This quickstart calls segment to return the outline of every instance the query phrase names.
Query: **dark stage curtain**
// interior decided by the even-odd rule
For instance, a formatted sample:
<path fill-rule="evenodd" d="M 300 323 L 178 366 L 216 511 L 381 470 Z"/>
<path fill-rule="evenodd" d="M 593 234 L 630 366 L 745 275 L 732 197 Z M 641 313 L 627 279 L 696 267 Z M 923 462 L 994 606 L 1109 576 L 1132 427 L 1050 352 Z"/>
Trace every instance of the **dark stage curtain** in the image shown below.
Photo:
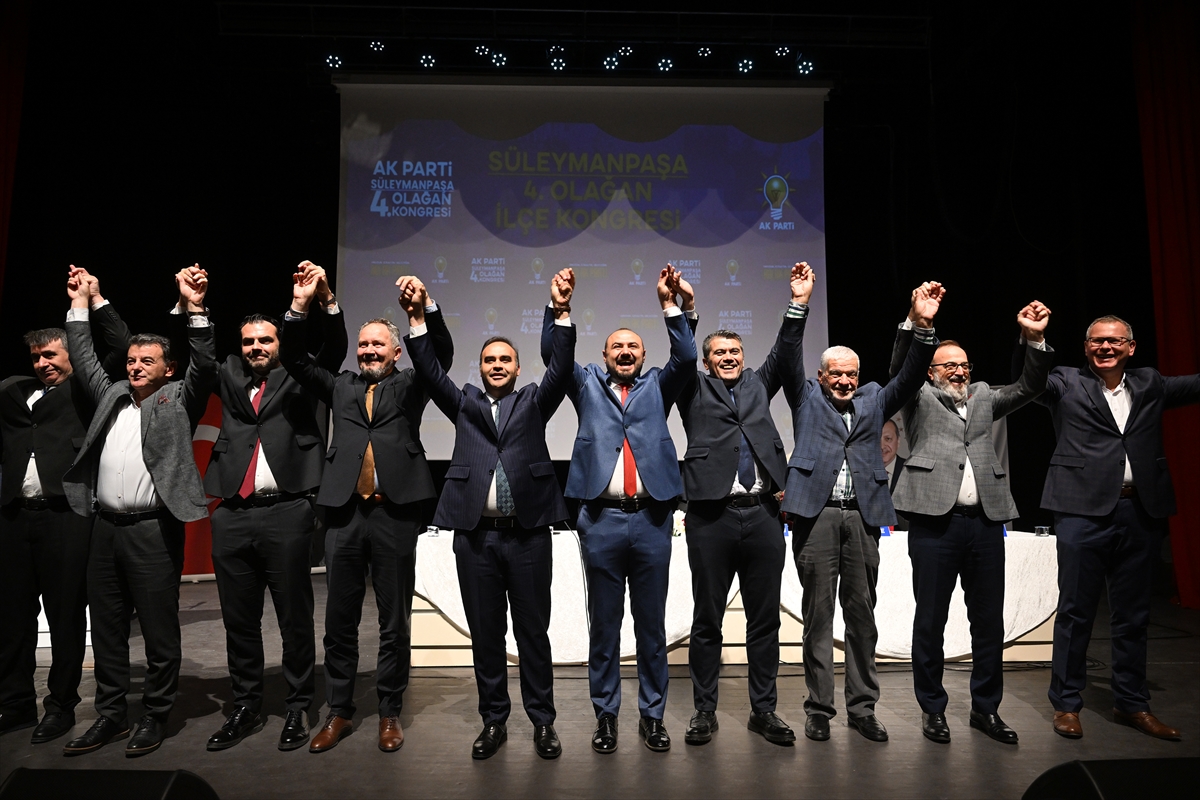
<path fill-rule="evenodd" d="M 1200 372 L 1200 10 L 1194 0 L 1140 0 L 1134 4 L 1134 52 L 1141 137 L 1160 372 L 1169 376 Z M 1167 412 L 1164 418 L 1165 445 L 1178 497 L 1178 514 L 1171 521 L 1172 551 L 1181 605 L 1200 609 L 1200 459 L 1196 450 L 1200 440 L 1200 407 L 1192 406 Z M 1109 281 L 1118 292 L 1121 284 L 1120 264 L 1101 268 L 1095 279 Z"/>
<path fill-rule="evenodd" d="M 29 0 L 4 0 L 0 5 L 0 299 L 2 301 L 8 242 L 8 235 L 17 149 L 19 133 L 27 47 Z"/>

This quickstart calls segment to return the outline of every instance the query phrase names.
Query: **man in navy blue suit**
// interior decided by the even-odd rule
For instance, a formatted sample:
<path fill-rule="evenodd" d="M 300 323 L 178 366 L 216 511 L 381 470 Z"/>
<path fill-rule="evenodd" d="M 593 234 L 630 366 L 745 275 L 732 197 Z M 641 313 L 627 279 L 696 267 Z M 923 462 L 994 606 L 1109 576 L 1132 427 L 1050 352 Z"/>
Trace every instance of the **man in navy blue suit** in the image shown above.
<path fill-rule="evenodd" d="M 618 329 L 606 339 L 603 365 L 574 366 L 568 394 L 580 419 L 565 495 L 582 500 L 578 521 L 587 578 L 590 633 L 589 679 L 592 701 L 598 720 L 591 747 L 598 753 L 609 754 L 617 749 L 617 716 L 620 705 L 620 632 L 624 609 L 625 586 L 628 582 L 636 635 L 639 684 L 639 733 L 649 750 L 669 751 L 671 741 L 662 721 L 668 684 L 665 626 L 665 608 L 671 555 L 673 514 L 683 490 L 676 451 L 666 423 L 666 413 L 695 368 L 696 350 L 693 335 L 674 297 L 679 275 L 669 266 L 661 271 L 656 289 L 671 341 L 671 356 L 666 366 L 643 371 L 646 353 L 641 337 L 630 329 Z M 552 309 L 546 309 L 542 338 L 543 361 L 549 363 L 554 322 Z"/>
<path fill-rule="evenodd" d="M 1087 650 L 1101 592 L 1107 589 L 1111 612 L 1113 719 L 1158 739 L 1179 740 L 1180 731 L 1161 722 L 1150 712 L 1146 672 L 1148 627 L 1153 566 L 1167 528 L 1167 518 L 1176 512 L 1174 492 L 1162 444 L 1162 414 L 1165 409 L 1200 402 L 1200 375 L 1164 376 L 1152 368 L 1125 368 L 1136 347 L 1131 326 L 1116 316 L 1103 316 L 1089 325 L 1084 344 L 1086 366 L 1052 370 L 1045 393 L 1036 401 L 1050 408 L 1057 439 L 1042 497 L 1042 507 L 1055 513 L 1060 596 L 1055 624 L 1050 699 L 1055 710 L 1053 729 L 1065 738 L 1081 738 L 1082 691 L 1086 683 Z"/>
<path fill-rule="evenodd" d="M 455 425 L 455 447 L 433 524 L 453 531 L 459 582 L 470 633 L 483 730 L 472 746 L 472 758 L 485 759 L 495 754 L 507 737 L 506 725 L 510 712 L 505 639 L 509 601 L 520 658 L 520 681 L 525 710 L 534 726 L 535 751 L 541 758 L 556 759 L 562 752 L 554 727 L 553 668 L 548 629 L 551 613 L 552 544 L 550 524 L 567 518 L 568 514 L 545 441 L 546 424 L 562 402 L 571 376 L 576 333 L 568 315 L 575 276 L 569 268 L 554 276 L 550 290 L 554 315 L 551 359 L 542 383 L 515 389 L 520 370 L 519 354 L 511 341 L 496 335 L 484 342 L 479 359 L 482 389 L 469 383 L 459 390 L 439 363 L 424 320 L 425 292 L 417 281 L 409 281 L 403 290 L 411 331 L 406 340 L 419 379 L 425 384 L 432 400 Z"/>
<path fill-rule="evenodd" d="M 879 560 L 880 527 L 897 522 L 879 444 L 883 424 L 919 390 L 938 344 L 931 325 L 944 291 L 938 283 L 926 283 L 913 292 L 914 341 L 902 368 L 884 387 L 873 382 L 859 387 L 860 363 L 857 355 L 847 347 L 831 347 L 822 354 L 816 378 L 801 382 L 799 397 L 790 396 L 791 381 L 783 384 L 794 413 L 796 444 L 790 460 L 782 510 L 790 515 L 794 552 L 802 588 L 803 654 L 807 688 L 805 735 L 814 741 L 829 739 L 829 719 L 834 716 L 833 625 L 835 595 L 840 598 L 845 621 L 845 690 L 848 724 L 871 741 L 886 741 L 889 734 L 873 712 L 880 693 L 874 655 L 878 636 L 874 618 Z M 793 368 L 803 370 L 802 358 L 797 358 Z"/>

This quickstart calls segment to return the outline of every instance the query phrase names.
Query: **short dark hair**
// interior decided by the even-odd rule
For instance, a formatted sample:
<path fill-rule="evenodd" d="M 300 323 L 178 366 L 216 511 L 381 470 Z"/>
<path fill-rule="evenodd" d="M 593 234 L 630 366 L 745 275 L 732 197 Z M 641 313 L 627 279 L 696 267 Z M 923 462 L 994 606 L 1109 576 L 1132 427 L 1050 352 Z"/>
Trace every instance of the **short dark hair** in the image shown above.
<path fill-rule="evenodd" d="M 64 350 L 67 350 L 67 336 L 65 330 L 60 328 L 46 328 L 27 332 L 23 337 L 25 344 L 29 347 L 44 347 L 55 341 L 60 341 Z"/>
<path fill-rule="evenodd" d="M 512 340 L 504 336 L 496 335 L 487 339 L 483 344 L 480 351 L 480 360 L 482 363 L 482 353 L 491 345 L 497 343 L 502 343 L 507 345 L 513 350 L 516 360 L 516 365 L 520 367 L 520 359 L 518 349 Z"/>
<path fill-rule="evenodd" d="M 1122 324 L 1126 329 L 1129 340 L 1134 340 L 1134 336 L 1131 324 L 1119 317 L 1114 315 L 1104 315 L 1093 320 L 1088 326 L 1085 336 L 1090 335 L 1091 330 L 1096 324 L 1105 323 Z"/>
<path fill-rule="evenodd" d="M 266 323 L 272 325 L 275 329 L 278 336 L 281 327 L 278 320 L 271 316 L 259 313 L 254 313 L 244 317 L 239 326 L 239 333 L 243 327 L 250 324 L 259 323 Z"/>
<path fill-rule="evenodd" d="M 724 329 L 719 329 L 707 335 L 703 341 L 702 348 L 703 359 L 707 359 L 711 351 L 711 343 L 713 339 L 719 338 L 723 338 L 735 340 L 741 344 L 742 340 L 741 336 L 736 332 Z"/>
<path fill-rule="evenodd" d="M 171 343 L 169 338 L 157 334 L 147 333 L 132 335 L 129 340 L 129 347 L 137 347 L 157 345 L 161 348 L 164 362 L 169 363 L 172 361 Z"/>

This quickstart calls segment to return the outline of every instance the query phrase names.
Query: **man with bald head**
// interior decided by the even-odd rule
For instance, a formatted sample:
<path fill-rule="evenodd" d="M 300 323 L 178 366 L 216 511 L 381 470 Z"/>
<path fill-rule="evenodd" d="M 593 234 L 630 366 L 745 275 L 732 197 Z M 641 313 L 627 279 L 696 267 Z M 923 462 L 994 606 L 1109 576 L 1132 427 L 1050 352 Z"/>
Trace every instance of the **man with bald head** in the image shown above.
<path fill-rule="evenodd" d="M 1126 368 L 1137 347 L 1131 325 L 1117 316 L 1102 316 L 1089 325 L 1084 342 L 1085 366 L 1055 368 L 1039 401 L 1050 409 L 1057 438 L 1042 498 L 1042 507 L 1055 513 L 1060 595 L 1054 633 L 1053 662 L 1049 698 L 1055 710 L 1053 729 L 1066 738 L 1081 738 L 1082 692 L 1086 684 L 1087 650 L 1100 595 L 1107 588 L 1111 615 L 1113 719 L 1158 739 L 1179 740 L 1181 731 L 1160 722 L 1150 711 L 1146 672 L 1150 595 L 1155 558 L 1167 529 L 1167 518 L 1176 512 L 1175 497 L 1162 443 L 1162 414 L 1165 409 L 1200 402 L 1200 375 L 1164 376 L 1151 367 Z"/>
<path fill-rule="evenodd" d="M 795 558 L 802 587 L 803 653 L 807 688 L 805 735 L 814 741 L 825 741 L 830 737 L 829 721 L 834 715 L 833 621 L 835 596 L 840 596 L 845 622 L 845 696 L 849 725 L 871 741 L 887 741 L 888 733 L 874 713 L 879 687 L 874 655 L 878 636 L 874 616 L 879 559 L 878 544 L 880 528 L 896 522 L 879 444 L 882 427 L 920 387 L 937 343 L 931 324 L 945 292 L 939 283 L 927 283 L 912 292 L 915 338 L 901 371 L 883 387 L 874 382 L 859 386 L 860 364 L 857 354 L 847 347 L 831 347 L 822 354 L 816 378 L 800 382 L 798 397 L 783 384 L 794 413 L 796 443 L 790 462 L 782 510 L 789 514 Z M 791 367 L 803 371 L 802 356 Z"/>
<path fill-rule="evenodd" d="M 639 733 L 649 750 L 660 752 L 670 749 L 670 739 L 663 723 L 668 680 L 665 626 L 665 609 L 672 544 L 673 513 L 683 489 L 675 448 L 666 423 L 666 413 L 689 377 L 696 360 L 695 343 L 684 314 L 676 302 L 680 277 L 670 265 L 661 271 L 656 289 L 671 341 L 670 358 L 665 367 L 643 370 L 647 352 L 638 333 L 622 328 L 609 336 L 602 353 L 605 364 L 575 365 L 567 392 L 580 419 L 565 495 L 581 500 L 578 522 L 587 576 L 590 631 L 589 684 L 598 722 L 591 744 L 596 753 L 609 754 L 617 749 L 617 716 L 620 706 L 620 634 L 627 581 L 635 623 L 639 684 Z M 543 322 L 542 361 L 551 363 L 555 308 L 548 307 Z"/>

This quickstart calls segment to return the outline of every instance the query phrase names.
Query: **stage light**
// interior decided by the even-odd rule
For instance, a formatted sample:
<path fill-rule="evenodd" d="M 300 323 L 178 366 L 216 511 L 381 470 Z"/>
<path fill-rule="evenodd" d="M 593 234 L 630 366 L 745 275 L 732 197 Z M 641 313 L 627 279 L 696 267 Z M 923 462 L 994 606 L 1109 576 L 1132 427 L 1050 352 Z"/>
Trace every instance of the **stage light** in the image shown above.
<path fill-rule="evenodd" d="M 662 58 L 658 63 L 658 69 L 662 72 L 670 71 L 673 67 L 673 63 L 671 59 L 667 58 Z"/>
<path fill-rule="evenodd" d="M 487 56 L 490 52 L 489 48 L 483 45 L 478 45 L 474 52 L 478 55 L 483 56 Z"/>
<path fill-rule="evenodd" d="M 492 55 L 492 64 L 497 67 L 502 67 L 506 64 L 507 58 L 503 53 L 495 52 Z"/>
<path fill-rule="evenodd" d="M 779 46 L 775 51 L 775 55 L 780 57 L 785 56 L 790 52 L 789 48 L 785 46 Z"/>
<path fill-rule="evenodd" d="M 551 60 L 550 66 L 553 71 L 562 71 L 566 67 L 565 60 L 562 58 L 556 57 Z"/>
<path fill-rule="evenodd" d="M 799 74 L 806 75 L 812 73 L 814 66 L 812 62 L 798 57 L 796 67 Z"/>
<path fill-rule="evenodd" d="M 372 51 L 376 52 L 380 52 L 384 50 L 384 44 L 379 41 L 373 41 L 369 43 L 369 47 Z"/>
<path fill-rule="evenodd" d="M 432 68 L 435 64 L 435 59 L 432 55 L 427 54 L 420 56 L 419 61 L 422 67 L 427 68 Z"/>
<path fill-rule="evenodd" d="M 711 56 L 712 52 L 712 48 L 705 46 L 701 46 L 697 52 L 698 56 L 703 57 L 707 57 Z"/>
<path fill-rule="evenodd" d="M 565 47 L 560 45 L 551 45 L 548 51 L 550 55 L 561 54 L 565 53 Z"/>
<path fill-rule="evenodd" d="M 738 71 L 744 74 L 751 72 L 754 65 L 752 60 L 748 59 L 743 59 L 738 64 Z"/>
<path fill-rule="evenodd" d="M 340 57 L 331 54 L 327 56 L 326 61 L 327 66 L 332 69 L 339 69 L 342 65 L 342 61 Z"/>
<path fill-rule="evenodd" d="M 630 46 L 623 46 L 618 48 L 618 54 L 621 56 L 627 56 L 631 55 L 633 51 Z"/>
<path fill-rule="evenodd" d="M 617 68 L 618 64 L 618 60 L 616 56 L 611 55 L 604 58 L 603 65 L 606 70 L 612 70 Z"/>

